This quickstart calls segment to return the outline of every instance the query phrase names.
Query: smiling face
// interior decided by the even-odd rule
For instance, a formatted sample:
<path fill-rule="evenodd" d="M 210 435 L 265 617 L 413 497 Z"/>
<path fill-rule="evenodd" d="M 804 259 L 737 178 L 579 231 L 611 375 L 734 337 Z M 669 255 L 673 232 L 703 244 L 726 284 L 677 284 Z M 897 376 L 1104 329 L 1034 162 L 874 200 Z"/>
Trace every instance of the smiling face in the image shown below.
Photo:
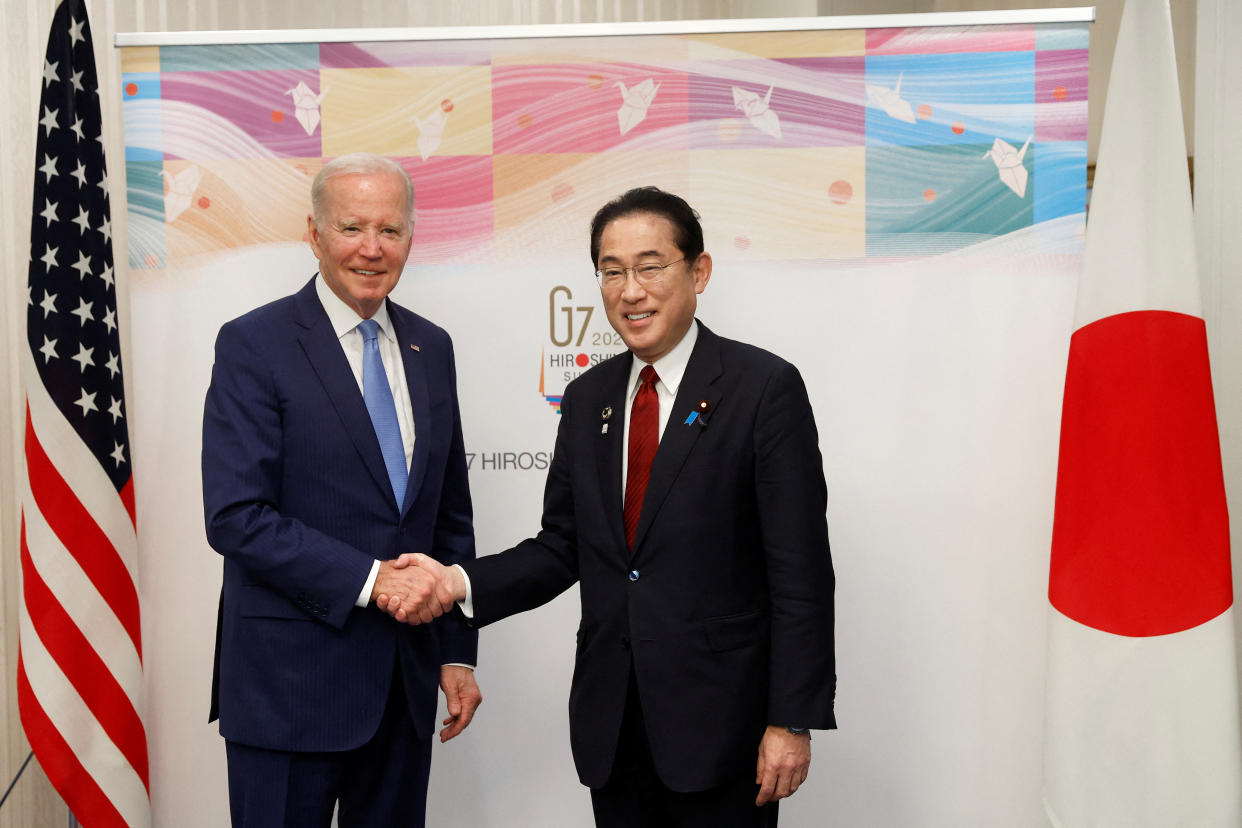
<path fill-rule="evenodd" d="M 382 173 L 350 173 L 333 176 L 326 181 L 322 226 L 317 225 L 312 215 L 308 219 L 308 234 L 311 247 L 320 264 L 320 272 L 332 292 L 365 319 L 372 316 L 398 282 L 410 251 L 413 227 L 403 182 L 394 174 Z"/>
<path fill-rule="evenodd" d="M 676 263 L 665 269 L 660 282 L 643 288 L 631 274 L 617 287 L 600 289 L 609 321 L 635 355 L 644 362 L 654 363 L 668 353 L 685 335 L 694 319 L 698 294 L 703 292 L 710 278 L 712 265 L 710 255 L 702 252 L 696 260 Z M 615 266 L 631 268 L 642 263 L 668 264 L 684 256 L 677 244 L 674 225 L 665 217 L 649 213 L 633 213 L 619 217 L 606 225 L 600 237 L 598 267 Z"/>

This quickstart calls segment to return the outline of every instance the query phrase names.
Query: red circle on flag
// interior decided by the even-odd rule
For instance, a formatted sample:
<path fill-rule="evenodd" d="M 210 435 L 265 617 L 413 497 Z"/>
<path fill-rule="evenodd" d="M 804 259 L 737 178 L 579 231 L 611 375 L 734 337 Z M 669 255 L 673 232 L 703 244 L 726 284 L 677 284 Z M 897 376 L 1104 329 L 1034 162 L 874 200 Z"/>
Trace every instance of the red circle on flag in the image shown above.
<path fill-rule="evenodd" d="M 1064 397 L 1048 599 L 1064 615 L 1092 628 L 1130 637 L 1165 635 L 1193 628 L 1219 615 L 1232 604 L 1228 519 L 1204 323 L 1201 318 L 1165 311 L 1140 311 L 1110 316 L 1083 327 L 1072 336 Z"/>

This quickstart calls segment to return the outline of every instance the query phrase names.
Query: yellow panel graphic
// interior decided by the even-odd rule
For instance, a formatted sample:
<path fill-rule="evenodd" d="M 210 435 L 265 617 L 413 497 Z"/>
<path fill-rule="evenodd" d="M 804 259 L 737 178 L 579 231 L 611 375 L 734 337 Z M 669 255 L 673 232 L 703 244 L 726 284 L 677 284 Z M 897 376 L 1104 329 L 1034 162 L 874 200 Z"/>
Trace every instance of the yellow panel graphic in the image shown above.
<path fill-rule="evenodd" d="M 763 32 L 684 35 L 689 44 L 689 56 L 691 60 L 709 60 L 745 56 L 777 59 L 786 58 L 847 56 L 864 55 L 866 30 L 860 29 L 791 32 Z"/>
<path fill-rule="evenodd" d="M 689 152 L 628 153 L 623 157 L 611 154 L 571 154 L 495 156 L 494 161 L 494 227 L 499 241 L 519 231 L 524 244 L 532 245 L 544 253 L 568 250 L 581 255 L 583 270 L 590 271 L 588 242 L 590 221 L 595 212 L 606 203 L 630 188 L 651 184 L 676 193 L 685 192 L 689 184 Z"/>
<path fill-rule="evenodd" d="M 691 180 L 686 200 L 700 209 L 710 248 L 765 259 L 822 258 L 831 259 L 865 256 L 865 149 L 861 147 L 750 150 L 741 164 L 735 152 L 702 149 L 691 155 Z"/>
<path fill-rule="evenodd" d="M 397 68 L 323 69 L 321 75 L 324 155 L 330 157 L 354 151 L 369 151 L 386 155 L 421 157 L 490 154 L 492 150 L 491 131 L 491 75 L 489 67 L 401 67 Z"/>
<path fill-rule="evenodd" d="M 321 159 L 275 159 L 257 160 L 216 159 L 194 162 L 169 160 L 164 163 L 166 236 L 169 265 L 217 250 L 251 245 L 301 241 L 306 237 L 310 182 L 321 166 Z"/>
<path fill-rule="evenodd" d="M 120 50 L 121 60 L 121 73 L 155 73 L 160 72 L 159 47 L 151 46 L 149 47 L 130 47 Z"/>

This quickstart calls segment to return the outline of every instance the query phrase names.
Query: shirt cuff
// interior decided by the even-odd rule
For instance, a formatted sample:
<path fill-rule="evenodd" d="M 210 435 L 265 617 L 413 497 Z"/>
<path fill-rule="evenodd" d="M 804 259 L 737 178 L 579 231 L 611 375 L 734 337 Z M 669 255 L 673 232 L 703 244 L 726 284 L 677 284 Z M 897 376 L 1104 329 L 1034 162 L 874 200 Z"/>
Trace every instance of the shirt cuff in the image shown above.
<path fill-rule="evenodd" d="M 471 582 L 469 577 L 464 568 L 459 565 L 455 564 L 453 566 L 461 573 L 465 586 L 466 595 L 464 599 L 457 602 L 464 616 L 470 619 L 474 617 Z"/>
<path fill-rule="evenodd" d="M 360 608 L 366 608 L 370 602 L 370 598 L 380 567 L 380 561 L 374 560 L 368 577 L 354 605 Z"/>

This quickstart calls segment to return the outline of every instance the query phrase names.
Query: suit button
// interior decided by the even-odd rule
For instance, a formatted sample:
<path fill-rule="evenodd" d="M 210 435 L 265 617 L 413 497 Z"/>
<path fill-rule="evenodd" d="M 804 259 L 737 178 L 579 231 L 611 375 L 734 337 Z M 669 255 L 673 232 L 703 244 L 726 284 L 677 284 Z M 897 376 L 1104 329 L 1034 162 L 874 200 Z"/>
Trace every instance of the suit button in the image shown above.
<path fill-rule="evenodd" d="M 640 574 L 638 570 L 631 570 L 628 576 L 630 581 L 636 581 L 640 578 Z"/>
<path fill-rule="evenodd" d="M 621 640 L 621 645 L 623 650 L 630 650 L 630 640 L 628 636 L 623 636 Z"/>

